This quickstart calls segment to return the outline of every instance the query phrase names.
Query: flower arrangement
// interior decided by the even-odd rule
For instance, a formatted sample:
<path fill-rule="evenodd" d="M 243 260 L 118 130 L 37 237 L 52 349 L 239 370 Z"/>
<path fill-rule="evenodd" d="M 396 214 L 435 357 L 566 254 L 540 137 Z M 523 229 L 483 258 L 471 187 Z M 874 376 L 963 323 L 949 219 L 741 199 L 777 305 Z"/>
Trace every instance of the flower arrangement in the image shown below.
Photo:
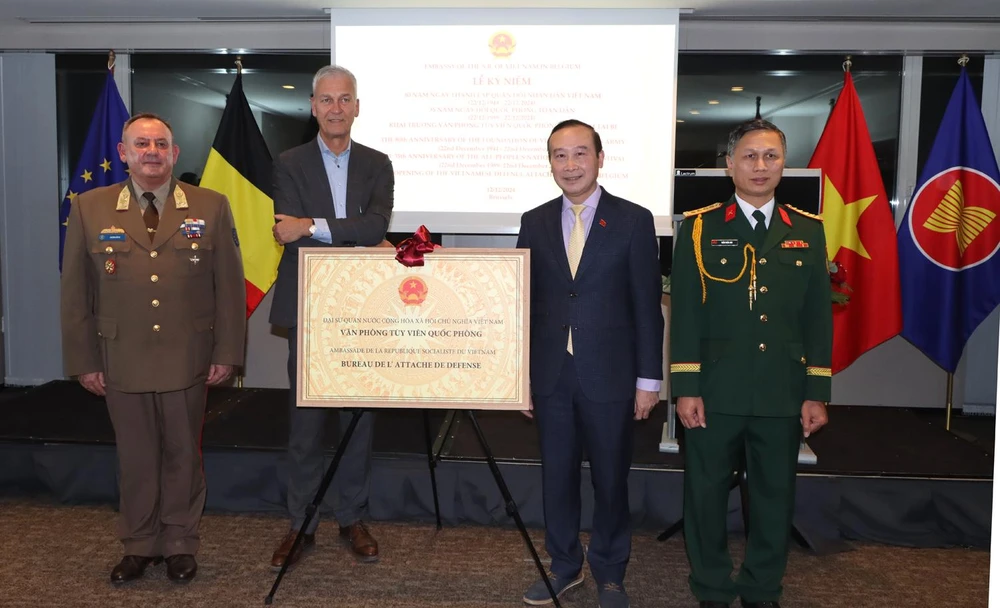
<path fill-rule="evenodd" d="M 846 280 L 846 271 L 843 266 L 832 261 L 828 261 L 828 268 L 830 276 L 832 299 L 833 304 L 844 306 L 849 302 L 850 298 L 849 293 L 853 291 Z"/>
<path fill-rule="evenodd" d="M 670 275 L 661 275 L 661 281 L 662 293 L 669 295 L 670 293 L 671 278 Z"/>

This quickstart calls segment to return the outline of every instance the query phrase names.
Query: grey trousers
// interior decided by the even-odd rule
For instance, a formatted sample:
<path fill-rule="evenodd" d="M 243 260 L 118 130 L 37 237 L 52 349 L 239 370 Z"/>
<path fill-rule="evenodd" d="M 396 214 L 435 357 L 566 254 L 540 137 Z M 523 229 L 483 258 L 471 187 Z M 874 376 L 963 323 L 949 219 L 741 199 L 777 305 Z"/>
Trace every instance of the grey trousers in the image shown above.
<path fill-rule="evenodd" d="M 290 384 L 289 399 L 289 414 L 290 418 L 288 452 L 289 476 L 287 490 L 287 504 L 293 530 L 300 528 L 305 519 L 306 508 L 313 500 L 331 459 L 325 457 L 325 427 L 328 415 L 333 413 L 328 408 L 300 407 L 295 404 L 297 328 L 289 328 L 289 347 L 288 370 Z M 370 491 L 371 459 L 374 414 L 366 411 L 361 417 L 320 507 L 320 512 L 331 511 L 340 526 L 350 526 L 366 516 Z M 341 438 L 355 411 L 339 409 Z M 318 513 L 310 523 L 306 533 L 315 533 L 320 518 Z"/>

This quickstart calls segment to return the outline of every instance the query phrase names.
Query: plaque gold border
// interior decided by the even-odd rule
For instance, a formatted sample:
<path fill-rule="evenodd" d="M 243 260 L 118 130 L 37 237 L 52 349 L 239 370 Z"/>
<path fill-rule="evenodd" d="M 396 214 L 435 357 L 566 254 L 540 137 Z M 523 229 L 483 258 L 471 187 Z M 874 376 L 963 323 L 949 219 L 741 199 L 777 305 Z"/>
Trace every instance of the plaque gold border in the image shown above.
<path fill-rule="evenodd" d="M 317 264 L 333 264 L 361 260 L 379 264 L 389 264 L 406 269 L 395 258 L 395 249 L 391 248 L 300 248 L 298 254 L 298 322 L 295 330 L 297 334 L 297 376 L 295 380 L 296 404 L 300 407 L 409 409 L 416 408 L 496 410 L 529 410 L 530 398 L 529 372 L 530 366 L 530 252 L 526 249 L 459 248 L 449 249 L 440 248 L 424 256 L 425 266 L 413 269 L 435 278 L 436 260 L 514 264 L 515 292 L 499 294 L 515 312 L 509 322 L 517 324 L 521 330 L 513 332 L 519 343 L 513 347 L 516 360 L 513 371 L 517 394 L 515 399 L 498 399 L 485 395 L 471 395 L 462 398 L 418 397 L 399 394 L 365 397 L 331 394 L 307 395 L 307 375 L 311 366 L 307 360 L 310 341 L 308 321 L 315 312 L 310 296 L 309 269 L 315 269 Z"/>

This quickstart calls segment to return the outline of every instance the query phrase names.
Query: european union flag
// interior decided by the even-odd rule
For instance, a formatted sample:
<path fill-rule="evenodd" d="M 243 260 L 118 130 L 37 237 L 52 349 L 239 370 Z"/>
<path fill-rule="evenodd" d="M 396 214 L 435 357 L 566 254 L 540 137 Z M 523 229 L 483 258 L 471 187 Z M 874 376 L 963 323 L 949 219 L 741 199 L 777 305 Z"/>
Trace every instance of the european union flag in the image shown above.
<path fill-rule="evenodd" d="M 109 69 L 104 89 L 97 104 L 77 166 L 69 185 L 68 191 L 60 204 L 60 237 L 59 263 L 61 272 L 64 243 L 67 223 L 72 203 L 78 195 L 94 188 L 119 183 L 126 179 L 126 164 L 120 160 L 117 148 L 125 122 L 129 119 L 129 113 L 115 85 L 113 74 Z"/>
<path fill-rule="evenodd" d="M 901 334 L 946 371 L 954 373 L 969 336 L 1000 302 L 1000 194 L 1000 173 L 981 111 L 964 67 L 961 72 L 927 161 L 919 178 L 913 198 L 898 232 L 899 258 L 904 326 Z"/>

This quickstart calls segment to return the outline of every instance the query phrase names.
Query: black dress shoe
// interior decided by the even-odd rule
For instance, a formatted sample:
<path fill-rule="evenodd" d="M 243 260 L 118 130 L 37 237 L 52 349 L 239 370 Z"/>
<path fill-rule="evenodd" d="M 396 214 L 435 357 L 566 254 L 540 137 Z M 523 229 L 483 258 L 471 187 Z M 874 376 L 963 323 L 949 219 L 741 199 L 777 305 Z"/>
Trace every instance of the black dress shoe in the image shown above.
<path fill-rule="evenodd" d="M 170 556 L 166 558 L 168 578 L 175 582 L 188 582 L 195 577 L 197 570 L 197 564 L 193 555 L 187 554 L 180 554 Z"/>
<path fill-rule="evenodd" d="M 699 601 L 699 608 L 730 608 L 730 604 L 725 602 L 715 601 Z"/>
<path fill-rule="evenodd" d="M 111 582 L 116 585 L 127 583 L 142 577 L 146 568 L 151 564 L 158 564 L 163 559 L 160 557 L 153 557 L 130 555 L 126 555 L 122 559 L 113 569 L 110 576 Z"/>
<path fill-rule="evenodd" d="M 749 602 L 741 599 L 741 603 L 744 608 L 780 608 L 779 602 L 774 601 Z"/>

